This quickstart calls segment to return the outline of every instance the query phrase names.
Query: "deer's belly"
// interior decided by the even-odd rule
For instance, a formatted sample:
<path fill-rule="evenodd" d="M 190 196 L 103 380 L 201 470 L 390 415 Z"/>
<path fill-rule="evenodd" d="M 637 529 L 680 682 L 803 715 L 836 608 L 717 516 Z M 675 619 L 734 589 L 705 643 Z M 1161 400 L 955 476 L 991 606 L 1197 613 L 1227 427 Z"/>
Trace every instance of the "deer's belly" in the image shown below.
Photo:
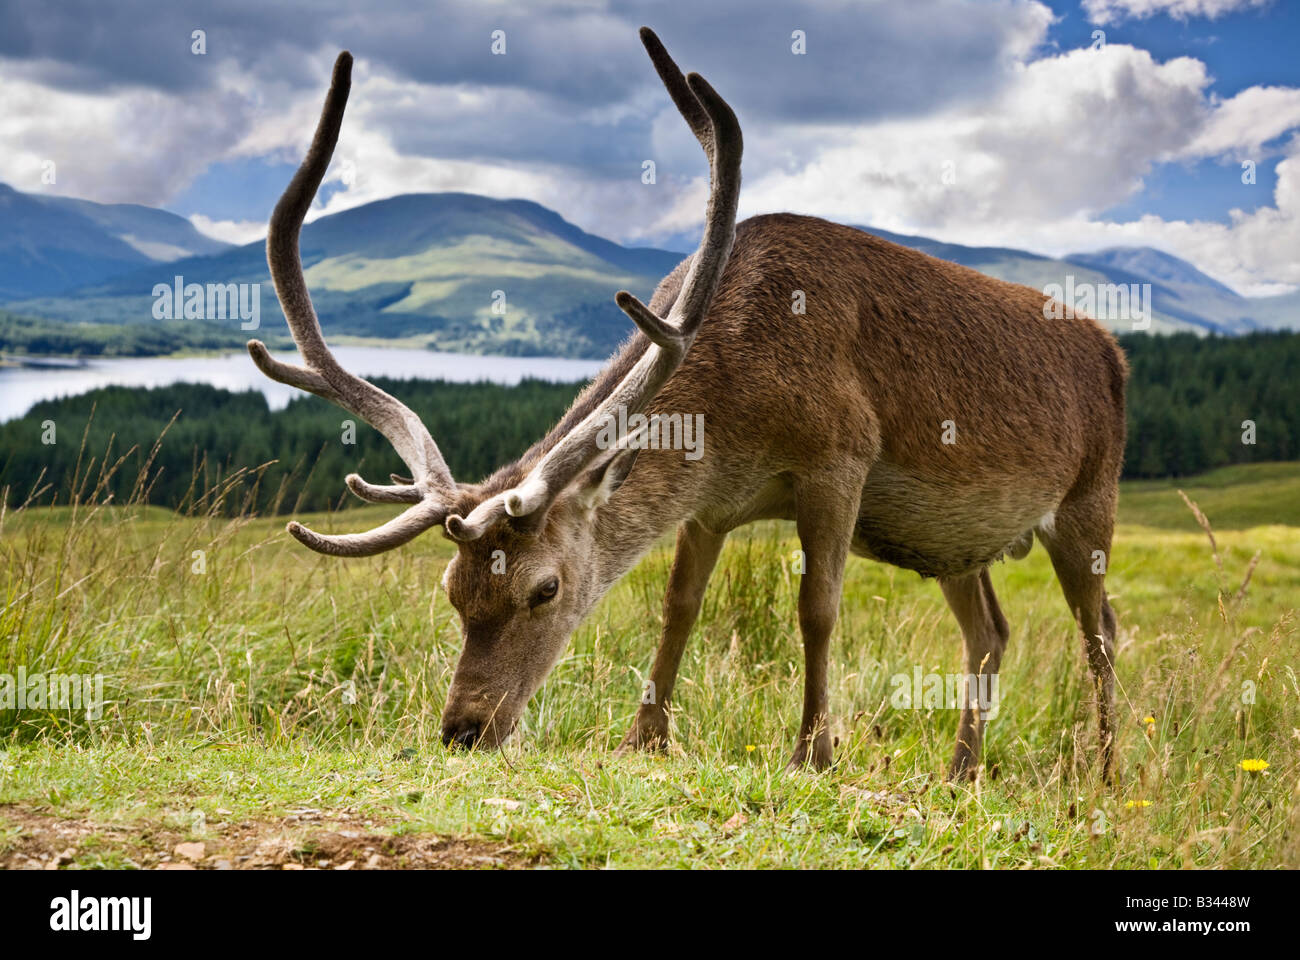
<path fill-rule="evenodd" d="M 908 475 L 886 464 L 880 464 L 868 475 L 853 541 L 853 552 L 930 576 L 956 576 L 977 570 L 1007 553 L 1029 532 L 1041 526 L 1049 526 L 1054 511 L 1065 492 L 1026 478 L 1013 484 L 983 485 L 957 484 Z"/>

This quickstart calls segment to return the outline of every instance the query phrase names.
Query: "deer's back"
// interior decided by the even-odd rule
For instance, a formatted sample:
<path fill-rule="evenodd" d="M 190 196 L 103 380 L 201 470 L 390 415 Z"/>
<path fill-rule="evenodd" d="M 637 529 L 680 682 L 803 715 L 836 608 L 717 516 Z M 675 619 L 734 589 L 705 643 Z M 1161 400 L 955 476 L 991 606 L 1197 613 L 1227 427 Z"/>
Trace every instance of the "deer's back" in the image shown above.
<path fill-rule="evenodd" d="M 989 545 L 1037 511 L 1050 510 L 1072 487 L 1117 473 L 1123 446 L 1124 359 L 1112 336 L 1089 318 L 1045 318 L 1043 294 L 818 218 L 781 214 L 751 218 L 738 226 L 734 250 L 708 317 L 683 367 L 654 402 L 655 411 L 706 414 L 706 457 L 720 474 L 719 487 L 736 492 L 765 473 L 796 472 L 861 457 L 874 464 L 863 495 L 864 518 L 882 539 L 872 553 L 915 569 L 925 563 L 888 555 L 895 541 L 923 551 L 942 525 L 987 525 Z M 982 552 L 998 552 L 963 533 L 971 558 L 953 558 L 953 568 L 978 563 Z M 681 269 L 664 283 L 656 299 L 670 300 Z M 936 559 L 928 573 L 953 572 Z"/>

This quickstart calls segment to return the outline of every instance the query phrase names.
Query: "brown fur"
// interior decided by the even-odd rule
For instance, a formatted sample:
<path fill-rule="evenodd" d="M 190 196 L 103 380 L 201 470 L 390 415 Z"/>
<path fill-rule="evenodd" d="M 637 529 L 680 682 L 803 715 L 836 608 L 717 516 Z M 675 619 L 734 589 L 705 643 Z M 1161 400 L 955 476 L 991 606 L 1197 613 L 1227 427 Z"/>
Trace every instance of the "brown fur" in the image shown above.
<path fill-rule="evenodd" d="M 735 246 L 709 315 L 681 368 L 653 401 L 651 412 L 705 414 L 705 456 L 692 463 L 678 451 L 642 450 L 625 482 L 594 517 L 592 601 L 624 573 L 661 534 L 680 524 L 679 565 L 701 552 L 709 558 L 695 577 L 673 575 L 657 689 L 666 700 L 682 647 L 722 534 L 760 517 L 800 520 L 802 487 L 805 515 L 839 499 L 855 503 L 849 547 L 860 554 L 940 578 L 967 635 L 967 648 L 982 650 L 1006 628 L 983 569 L 1054 512 L 1056 537 L 1046 541 L 1055 563 L 1079 570 L 1066 592 L 1075 613 L 1081 593 L 1091 605 L 1102 579 L 1090 573 L 1093 549 L 1107 552 L 1124 438 L 1125 361 L 1111 335 L 1090 319 L 1045 319 L 1044 295 L 817 218 L 782 214 L 754 218 L 738 225 Z M 511 486 L 612 388 L 647 346 L 637 333 L 577 401 L 561 423 L 518 462 L 490 477 L 464 505 Z M 663 702 L 643 707 L 627 743 L 661 742 L 668 736 Z M 516 557 L 539 552 L 507 527 L 461 552 L 482 558 L 499 548 Z M 967 710 L 952 772 L 967 775 L 978 752 L 977 726 Z M 685 263 L 661 284 L 650 307 L 664 314 L 679 287 Z M 967 581 L 984 585 L 971 614 L 960 608 Z M 466 602 L 485 588 L 481 578 L 465 578 Z M 566 525 L 561 517 L 548 517 L 543 542 Z M 806 292 L 806 314 L 791 311 L 795 290 Z M 956 424 L 956 443 L 940 442 L 946 420 Z M 805 735 L 826 719 L 815 711 L 805 719 Z M 1101 677 L 1109 674 L 1099 656 L 1091 658 Z M 839 570 L 831 576 L 837 599 Z M 978 673 L 982 656 L 967 667 Z"/>

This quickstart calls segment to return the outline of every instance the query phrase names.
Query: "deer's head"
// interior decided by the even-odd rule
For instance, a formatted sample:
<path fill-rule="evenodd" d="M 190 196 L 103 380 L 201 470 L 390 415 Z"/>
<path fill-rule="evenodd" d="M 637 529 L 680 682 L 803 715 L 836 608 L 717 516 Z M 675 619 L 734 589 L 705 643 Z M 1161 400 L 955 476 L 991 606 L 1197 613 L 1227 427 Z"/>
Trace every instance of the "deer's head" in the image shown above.
<path fill-rule="evenodd" d="M 298 244 L 300 226 L 333 155 L 350 86 L 351 55 L 340 54 L 311 148 L 272 215 L 267 240 L 268 260 L 276 291 L 305 367 L 276 361 L 259 340 L 247 344 L 254 362 L 268 377 L 326 398 L 365 420 L 388 439 L 411 473 L 387 485 L 372 485 L 353 473 L 345 481 L 355 495 L 370 502 L 407 504 L 406 511 L 366 534 L 322 535 L 292 521 L 287 530 L 302 543 L 317 552 L 344 557 L 369 556 L 398 546 L 439 525 L 459 546 L 444 578 L 447 596 L 461 617 L 464 643 L 442 719 L 442 738 L 447 744 L 496 746 L 510 733 L 526 705 L 561 656 L 570 635 L 620 572 L 607 570 L 599 541 L 603 509 L 633 468 L 638 444 L 623 436 L 611 442 L 608 427 L 644 410 L 681 364 L 708 309 L 729 255 L 734 235 L 742 143 L 738 122 L 729 107 L 697 73 L 684 77 L 652 31 L 642 27 L 641 37 L 662 81 L 708 155 L 712 182 L 703 237 L 670 309 L 661 317 L 624 290 L 614 298 L 649 340 L 605 394 L 586 406 L 574 406 L 560 426 L 519 461 L 481 484 L 457 485 L 425 425 L 407 406 L 370 383 L 343 370 L 326 345 L 303 276 Z"/>

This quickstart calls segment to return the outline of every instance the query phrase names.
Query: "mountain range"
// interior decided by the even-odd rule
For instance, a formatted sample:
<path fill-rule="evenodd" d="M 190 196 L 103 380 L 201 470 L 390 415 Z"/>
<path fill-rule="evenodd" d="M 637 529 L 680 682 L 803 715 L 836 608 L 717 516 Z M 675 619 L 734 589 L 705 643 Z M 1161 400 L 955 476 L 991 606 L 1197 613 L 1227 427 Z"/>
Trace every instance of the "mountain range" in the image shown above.
<path fill-rule="evenodd" d="M 976 269 L 991 276 L 1043 290 L 1049 283 L 1064 286 L 1068 275 L 1076 289 L 1083 284 L 1151 284 L 1152 318 L 1150 332 L 1190 331 L 1200 333 L 1240 334 L 1263 329 L 1300 329 L 1300 291 L 1272 297 L 1243 297 L 1180 258 L 1149 247 L 1118 247 L 1054 258 L 1012 248 L 963 246 L 916 236 L 900 235 L 870 227 L 860 227 L 882 238 Z M 1132 331 L 1132 322 L 1101 320 L 1120 332 Z"/>
<path fill-rule="evenodd" d="M 231 246 L 200 233 L 188 220 L 162 210 L 134 204 L 103 204 L 63 197 L 22 193 L 0 182 L 0 303 L 29 297 L 55 295 L 104 280 L 152 264 L 189 256 L 219 254 Z"/>
<path fill-rule="evenodd" d="M 630 322 L 613 303 L 612 294 L 623 287 L 645 298 L 685 254 L 661 249 L 626 247 L 585 232 L 540 204 L 457 193 L 401 195 L 317 219 L 303 228 L 301 246 L 304 268 L 324 328 L 332 334 L 474 353 L 605 357 L 630 330 Z M 0 184 L 0 310 L 62 324 L 158 325 L 153 292 L 157 283 L 260 284 L 264 339 L 283 333 L 260 242 L 234 247 L 203 235 L 183 218 L 161 210 L 22 193 Z M 1300 292 L 1269 298 L 1244 298 L 1178 258 L 1151 248 L 1117 248 L 1056 258 L 1010 248 L 966 246 L 861 227 L 881 237 L 1041 291 L 1049 284 L 1151 284 L 1152 331 L 1236 334 L 1264 328 L 1300 328 Z M 222 321 L 231 334 L 238 330 L 239 318 Z M 1117 331 L 1133 329 L 1128 319 L 1114 322 Z"/>

